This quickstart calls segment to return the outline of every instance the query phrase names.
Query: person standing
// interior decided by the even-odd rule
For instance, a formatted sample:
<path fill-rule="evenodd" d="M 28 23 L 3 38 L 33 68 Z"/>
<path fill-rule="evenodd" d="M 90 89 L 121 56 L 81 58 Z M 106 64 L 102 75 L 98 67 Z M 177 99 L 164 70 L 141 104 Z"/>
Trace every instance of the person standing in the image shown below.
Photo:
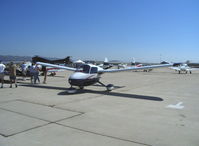
<path fill-rule="evenodd" d="M 30 73 L 30 77 L 31 85 L 33 83 L 34 71 L 35 73 L 34 67 L 34 63 L 32 63 L 31 66 L 28 67 L 29 73 Z"/>
<path fill-rule="evenodd" d="M 40 83 L 39 74 L 39 69 L 38 65 L 35 65 L 34 70 L 34 84 L 36 84 L 37 79 L 39 84 Z"/>
<path fill-rule="evenodd" d="M 4 71 L 6 67 L 2 62 L 1 60 L 0 62 L 0 76 L 1 84 L 1 88 L 3 88 L 4 80 Z"/>
<path fill-rule="evenodd" d="M 15 84 L 16 89 L 17 88 L 16 75 L 16 68 L 17 68 L 15 64 L 12 62 L 10 64 L 9 70 L 10 84 L 10 88 L 12 88 L 12 84 L 14 81 Z"/>
<path fill-rule="evenodd" d="M 24 82 L 26 79 L 25 80 L 26 77 L 27 70 L 27 66 L 25 62 L 25 61 L 21 64 L 20 68 L 21 67 L 22 74 Z"/>
<path fill-rule="evenodd" d="M 42 71 L 44 75 L 43 85 L 44 84 L 46 84 L 47 74 L 47 70 L 46 66 L 42 66 Z"/>

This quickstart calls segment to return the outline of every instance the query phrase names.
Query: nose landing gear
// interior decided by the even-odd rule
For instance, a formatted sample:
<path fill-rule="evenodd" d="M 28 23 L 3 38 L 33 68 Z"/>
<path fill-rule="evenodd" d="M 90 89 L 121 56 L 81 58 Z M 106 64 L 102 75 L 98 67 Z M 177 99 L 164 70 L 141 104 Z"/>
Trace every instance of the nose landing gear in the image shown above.
<path fill-rule="evenodd" d="M 72 94 L 76 93 L 77 91 L 77 89 L 72 87 L 72 85 L 68 90 L 67 88 L 67 93 Z"/>

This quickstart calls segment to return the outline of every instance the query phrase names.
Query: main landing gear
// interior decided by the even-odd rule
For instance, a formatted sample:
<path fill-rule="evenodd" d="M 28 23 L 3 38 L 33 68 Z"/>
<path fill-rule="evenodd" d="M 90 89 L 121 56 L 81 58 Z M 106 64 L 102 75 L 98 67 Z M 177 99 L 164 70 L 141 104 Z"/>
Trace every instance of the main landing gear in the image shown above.
<path fill-rule="evenodd" d="M 112 91 L 114 89 L 114 85 L 112 84 L 110 84 L 106 85 L 99 81 L 98 82 L 98 83 L 105 87 L 106 87 L 107 91 Z"/>
<path fill-rule="evenodd" d="M 81 89 L 79 90 L 83 90 L 84 88 L 84 86 L 79 86 L 79 88 L 78 90 L 77 88 L 74 88 L 71 84 L 71 87 L 67 89 L 67 93 L 72 94 L 77 93 L 79 89 Z M 100 84 L 104 87 L 106 87 L 107 91 L 112 91 L 114 89 L 114 85 L 112 84 L 110 84 L 106 85 L 99 81 L 96 82 Z"/>
<path fill-rule="evenodd" d="M 178 71 L 178 74 L 181 74 L 181 71 Z M 188 72 L 188 71 L 185 71 L 186 75 Z M 190 70 L 189 73 L 192 74 L 192 72 Z"/>

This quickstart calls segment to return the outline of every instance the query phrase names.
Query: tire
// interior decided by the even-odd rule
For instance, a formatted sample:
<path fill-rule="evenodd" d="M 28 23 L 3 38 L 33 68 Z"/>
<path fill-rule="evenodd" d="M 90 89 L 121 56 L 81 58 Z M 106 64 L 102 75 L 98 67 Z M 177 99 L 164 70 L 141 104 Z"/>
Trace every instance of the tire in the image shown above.
<path fill-rule="evenodd" d="M 84 88 L 84 86 L 79 86 L 79 87 L 82 91 Z"/>
<path fill-rule="evenodd" d="M 114 85 L 113 84 L 109 84 L 106 86 L 107 90 L 108 91 L 112 91 L 114 89 Z"/>
<path fill-rule="evenodd" d="M 70 88 L 66 91 L 70 94 L 73 94 L 77 92 L 77 89 L 75 88 Z"/>

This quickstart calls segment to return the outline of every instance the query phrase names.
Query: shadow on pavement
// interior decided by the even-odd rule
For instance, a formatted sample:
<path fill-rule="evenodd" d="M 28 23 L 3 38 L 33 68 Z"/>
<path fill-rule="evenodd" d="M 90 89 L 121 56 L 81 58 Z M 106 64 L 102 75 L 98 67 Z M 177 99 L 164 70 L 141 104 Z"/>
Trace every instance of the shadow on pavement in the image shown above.
<path fill-rule="evenodd" d="M 67 90 L 70 88 L 59 87 L 49 86 L 37 84 L 21 84 L 20 86 L 30 87 L 35 88 L 52 89 L 57 90 L 64 90 L 66 91 L 59 92 L 58 95 L 74 95 L 88 93 L 97 94 L 113 96 L 125 98 L 130 98 L 146 100 L 159 101 L 163 101 L 163 99 L 159 97 L 149 96 L 143 95 L 139 95 L 126 93 L 122 93 L 111 91 L 112 92 L 104 91 L 98 91 L 94 90 L 84 89 L 83 90 L 77 89 L 77 92 L 72 94 L 67 92 Z"/>

